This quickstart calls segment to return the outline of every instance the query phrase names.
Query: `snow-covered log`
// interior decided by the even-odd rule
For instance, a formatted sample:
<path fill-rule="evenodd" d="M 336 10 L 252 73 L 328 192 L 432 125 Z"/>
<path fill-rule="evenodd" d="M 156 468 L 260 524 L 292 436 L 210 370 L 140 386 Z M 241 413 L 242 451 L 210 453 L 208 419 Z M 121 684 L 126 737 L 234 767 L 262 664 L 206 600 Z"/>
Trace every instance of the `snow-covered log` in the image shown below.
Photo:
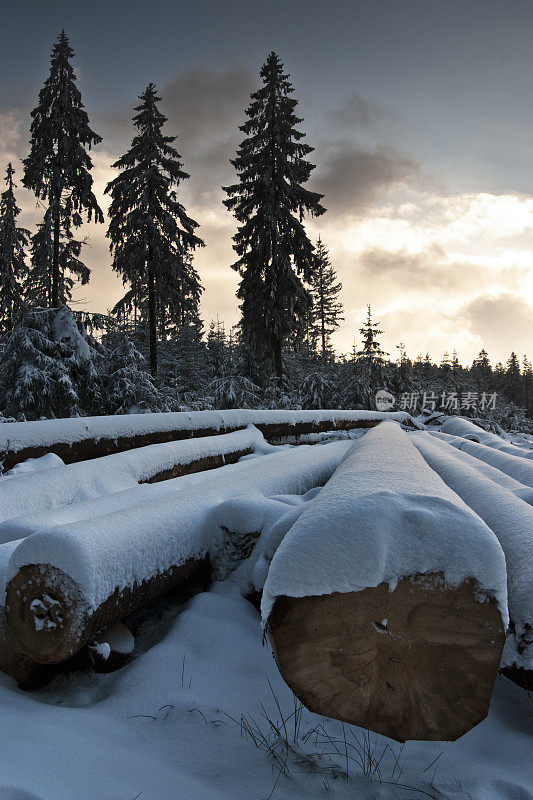
<path fill-rule="evenodd" d="M 483 476 L 502 487 L 530 505 L 533 505 L 533 488 L 521 483 L 514 478 L 491 465 L 481 460 L 461 449 L 454 447 L 453 451 L 461 462 L 474 469 Z M 454 441 L 460 443 L 462 439 L 450 435 L 432 431 L 427 431 L 433 440 L 442 441 L 447 445 L 452 445 Z"/>
<path fill-rule="evenodd" d="M 469 454 L 499 470 L 524 485 L 533 488 L 533 465 L 529 460 L 501 451 L 489 446 L 456 436 L 440 432 L 431 433 L 432 435 L 445 441 L 456 448 Z"/>
<path fill-rule="evenodd" d="M 352 443 L 340 441 L 331 443 L 289 449 L 236 464 L 209 485 L 205 483 L 187 488 L 175 495 L 105 515 L 34 533 L 19 543 L 10 558 L 7 574 L 6 604 L 8 625 L 27 655 L 39 663 L 59 662 L 71 656 L 100 629 L 119 619 L 157 593 L 195 576 L 194 571 L 201 571 L 207 554 L 219 548 L 221 531 L 213 511 L 221 503 L 256 497 L 260 499 L 281 494 L 303 494 L 327 481 Z"/>
<path fill-rule="evenodd" d="M 385 422 L 357 441 L 318 496 L 310 501 L 273 556 L 263 592 L 262 614 L 280 672 L 290 687 L 310 710 L 371 729 L 395 739 L 454 740 L 486 717 L 503 647 L 507 622 L 505 560 L 497 539 L 481 519 L 432 471 L 404 432 L 395 424 Z"/>
<path fill-rule="evenodd" d="M 469 440 L 489 446 L 506 453 L 530 459 L 533 459 L 533 448 L 527 449 L 516 445 L 491 432 L 487 431 L 468 420 L 462 417 L 452 416 L 447 419 L 443 424 L 441 428 L 442 432 L 453 435 L 459 436 Z"/>
<path fill-rule="evenodd" d="M 370 427 L 385 419 L 393 419 L 412 428 L 420 427 L 407 412 L 385 412 L 358 410 L 334 410 L 312 411 L 232 409 L 234 410 L 162 413 L 75 418 L 5 424 L 0 427 L 0 462 L 5 470 L 10 469 L 15 463 L 51 452 L 57 454 L 67 464 L 149 445 L 183 439 L 228 433 L 253 424 L 270 440 L 338 429 L 343 430 L 360 427 Z"/>
<path fill-rule="evenodd" d="M 262 450 L 269 447 L 260 433 L 252 425 L 245 429 L 222 435 L 152 445 L 87 461 L 0 479 L 0 523 L 25 513 L 42 511 L 138 487 L 138 483 L 150 483 L 186 474 L 214 468 L 233 462 L 257 449 Z"/>
<path fill-rule="evenodd" d="M 533 686 L 533 508 L 471 467 L 464 459 L 465 454 L 451 447 L 444 442 L 436 440 L 426 433 L 420 432 L 410 437 L 429 465 L 484 521 L 498 538 L 506 559 L 509 613 L 511 622 L 512 638 L 507 642 L 502 666 L 515 668 L 521 672 L 525 681 Z"/>

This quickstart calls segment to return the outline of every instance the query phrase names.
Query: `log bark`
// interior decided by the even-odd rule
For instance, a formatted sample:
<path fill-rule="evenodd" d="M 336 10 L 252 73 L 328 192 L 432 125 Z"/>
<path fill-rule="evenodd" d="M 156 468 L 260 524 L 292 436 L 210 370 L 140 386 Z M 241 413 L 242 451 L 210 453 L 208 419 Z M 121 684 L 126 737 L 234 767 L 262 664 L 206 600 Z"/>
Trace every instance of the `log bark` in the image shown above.
<path fill-rule="evenodd" d="M 361 726 L 401 742 L 411 739 L 428 740 L 455 740 L 486 717 L 504 643 L 504 634 L 500 612 L 493 598 L 482 601 L 476 580 L 468 579 L 455 588 L 447 586 L 439 573 L 403 578 L 391 593 L 387 583 L 360 591 L 298 598 L 283 596 L 276 599 L 266 626 L 278 667 L 285 681 L 308 709 L 319 714 Z"/>
<path fill-rule="evenodd" d="M 228 433 L 243 429 L 251 422 L 258 428 L 268 441 L 275 443 L 289 437 L 298 437 L 306 434 L 327 432 L 333 430 L 348 430 L 358 428 L 369 428 L 382 422 L 382 417 L 353 419 L 349 413 L 344 415 L 342 411 L 334 412 L 334 420 L 289 422 L 262 423 L 259 410 L 258 417 L 248 416 L 242 424 L 229 424 L 216 428 L 206 424 L 202 427 L 178 427 L 174 429 L 145 432 L 136 435 L 103 437 L 96 439 L 88 433 L 86 437 L 73 442 L 58 441 L 34 446 L 29 445 L 16 450 L 7 442 L 0 450 L 0 463 L 4 471 L 11 469 L 14 465 L 29 458 L 38 458 L 47 453 L 52 452 L 59 456 L 66 464 L 92 459 L 149 445 Z M 417 424 L 406 415 L 403 423 L 417 429 Z"/>
<path fill-rule="evenodd" d="M 9 633 L 21 652 L 29 659 L 38 664 L 55 664 L 70 658 L 76 653 L 100 631 L 123 618 L 159 595 L 178 588 L 186 589 L 194 584 L 206 585 L 209 579 L 209 565 L 206 559 L 191 559 L 121 591 L 117 590 L 95 609 L 89 608 L 78 586 L 66 573 L 49 564 L 32 564 L 22 567 L 9 583 L 6 592 L 6 614 Z"/>
<path fill-rule="evenodd" d="M 229 464 L 237 463 L 244 456 L 253 453 L 253 446 L 248 448 L 242 449 L 218 455 L 211 456 L 195 460 L 182 464 L 177 464 L 152 476 L 145 481 L 140 481 L 140 483 L 155 483 L 187 475 L 219 468 Z"/>

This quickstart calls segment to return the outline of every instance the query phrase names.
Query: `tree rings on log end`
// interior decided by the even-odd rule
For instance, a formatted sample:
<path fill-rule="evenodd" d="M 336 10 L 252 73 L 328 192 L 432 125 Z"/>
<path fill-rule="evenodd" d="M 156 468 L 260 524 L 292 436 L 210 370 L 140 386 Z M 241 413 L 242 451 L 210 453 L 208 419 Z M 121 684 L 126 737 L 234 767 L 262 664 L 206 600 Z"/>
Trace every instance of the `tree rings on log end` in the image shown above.
<path fill-rule="evenodd" d="M 211 577 L 208 556 L 201 558 L 189 558 L 183 563 L 133 585 L 117 589 L 95 609 L 90 609 L 76 583 L 63 571 L 48 564 L 32 564 L 23 566 L 8 584 L 6 592 L 6 613 L 8 626 L 23 650 L 31 659 L 39 664 L 59 663 L 71 657 L 100 631 L 123 618 L 161 594 L 199 584 L 205 587 Z"/>
<path fill-rule="evenodd" d="M 387 582 L 361 591 L 299 598 L 283 596 L 277 598 L 266 626 L 277 664 L 285 681 L 310 711 L 372 730 L 401 742 L 411 739 L 426 740 L 456 740 L 486 717 L 505 639 L 503 624 L 496 602 L 483 594 L 475 580 L 469 578 L 457 587 L 447 586 L 441 573 L 403 578 L 392 592 Z"/>
<path fill-rule="evenodd" d="M 79 640 L 86 625 L 89 609 L 76 583 L 63 571 L 48 564 L 24 565 L 8 584 L 6 594 L 6 608 L 8 624 L 13 635 L 30 657 L 41 664 L 56 663 L 72 656 L 80 647 Z"/>

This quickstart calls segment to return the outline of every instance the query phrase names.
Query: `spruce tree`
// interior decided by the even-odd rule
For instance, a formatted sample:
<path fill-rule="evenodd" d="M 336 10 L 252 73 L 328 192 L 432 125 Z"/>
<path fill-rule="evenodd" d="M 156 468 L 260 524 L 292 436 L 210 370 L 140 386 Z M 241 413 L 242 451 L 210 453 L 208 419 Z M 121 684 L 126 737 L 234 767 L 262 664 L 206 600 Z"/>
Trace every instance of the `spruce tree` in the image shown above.
<path fill-rule="evenodd" d="M 15 318 L 23 306 L 23 282 L 27 275 L 26 249 L 29 245 L 30 233 L 27 229 L 17 226 L 17 217 L 21 214 L 16 202 L 14 192 L 15 184 L 13 179 L 14 171 L 11 163 L 8 163 L 5 180 L 7 187 L 0 197 L 0 329 L 7 331 L 12 330 Z"/>
<path fill-rule="evenodd" d="M 37 231 L 31 239 L 31 263 L 25 287 L 25 299 L 29 305 L 40 307 L 54 306 L 52 298 L 52 274 L 50 270 L 50 265 L 53 260 L 54 245 L 53 232 L 53 221 L 51 209 L 47 209 Z M 61 226 L 60 231 L 58 264 L 59 262 L 59 304 L 68 304 L 72 298 L 72 292 L 76 278 L 82 286 L 88 283 L 90 276 L 90 269 L 80 260 L 81 250 L 85 241 L 75 240 L 69 226 Z"/>
<path fill-rule="evenodd" d="M 487 351 L 483 347 L 478 355 L 473 361 L 470 373 L 478 390 L 487 392 L 493 387 L 493 371 Z"/>
<path fill-rule="evenodd" d="M 30 155 L 23 161 L 25 170 L 23 181 L 24 186 L 34 191 L 37 197 L 47 203 L 49 219 L 44 223 L 51 226 L 52 251 L 51 268 L 51 294 L 49 300 L 52 307 L 57 307 L 61 300 L 61 287 L 65 266 L 61 261 L 61 238 L 73 241 L 72 228 L 80 227 L 83 221 L 81 213 L 86 212 L 89 221 L 103 222 L 103 215 L 92 189 L 92 161 L 86 150 L 101 142 L 101 137 L 90 129 L 88 116 L 83 105 L 74 70 L 70 62 L 74 53 L 63 30 L 52 50 L 50 73 L 39 95 L 39 103 L 32 113 Z M 79 262 L 85 274 L 87 268 Z M 75 257 L 79 261 L 79 251 Z"/>
<path fill-rule="evenodd" d="M 182 170 L 181 157 L 171 144 L 177 137 L 164 135 L 161 130 L 167 119 L 156 106 L 161 101 L 152 82 L 140 96 L 141 104 L 135 108 L 134 125 L 138 132 L 133 139 L 129 151 L 112 166 L 121 172 L 106 188 L 112 199 L 109 211 L 111 220 L 107 234 L 113 256 L 113 269 L 121 274 L 124 282 L 135 288 L 135 298 L 145 296 L 147 300 L 150 348 L 150 368 L 153 375 L 157 374 L 157 331 L 166 315 L 178 323 L 196 324 L 198 316 L 198 302 L 202 289 L 197 274 L 192 267 L 191 252 L 205 243 L 193 233 L 199 224 L 186 215 L 184 206 L 177 200 L 176 187 L 190 175 Z"/>
<path fill-rule="evenodd" d="M 374 323 L 372 319 L 371 307 L 368 303 L 367 310 L 367 320 L 359 330 L 363 338 L 363 342 L 362 349 L 356 353 L 358 359 L 364 360 L 371 364 L 382 365 L 385 361 L 385 357 L 389 354 L 382 350 L 380 344 L 377 340 L 377 337 L 384 332 L 379 329 L 379 323 Z"/>
<path fill-rule="evenodd" d="M 31 238 L 31 253 L 30 266 L 25 287 L 25 298 L 28 305 L 41 308 L 49 307 L 52 303 L 52 273 L 50 267 L 52 260 L 53 243 L 52 234 L 51 216 L 49 210 L 45 213 L 43 221 L 37 227 L 37 231 Z"/>
<path fill-rule="evenodd" d="M 228 354 L 227 339 L 224 324 L 217 317 L 217 321 L 212 320 L 210 324 L 206 342 L 207 352 L 207 358 L 210 377 L 216 379 L 224 377 L 228 370 Z"/>
<path fill-rule="evenodd" d="M 529 417 L 533 417 L 533 368 L 531 363 L 528 359 L 526 355 L 523 356 L 523 367 L 524 395 L 526 414 Z"/>
<path fill-rule="evenodd" d="M 236 296 L 240 299 L 242 336 L 255 357 L 265 357 L 273 366 L 280 382 L 282 378 L 282 346 L 288 336 L 298 334 L 312 301 L 303 281 L 310 282 L 315 268 L 314 249 L 301 222 L 305 212 L 317 217 L 325 211 L 320 202 L 322 195 L 303 188 L 315 167 L 304 158 L 314 149 L 301 141 L 305 135 L 295 127 L 303 121 L 295 115 L 297 100 L 291 97 L 293 88 L 278 56 L 272 51 L 260 72 L 264 85 L 251 96 L 251 102 L 246 112 L 248 119 L 240 128 L 245 136 L 232 163 L 238 173 L 239 183 L 224 188 L 229 197 L 223 202 L 241 224 L 234 238 L 234 249 L 239 258 L 232 266 L 242 277 Z"/>
<path fill-rule="evenodd" d="M 316 245 L 315 262 L 315 268 L 310 280 L 311 294 L 313 305 L 311 312 L 311 337 L 320 339 L 321 346 L 321 357 L 324 362 L 331 351 L 330 337 L 332 333 L 336 330 L 343 319 L 342 314 L 343 305 L 337 298 L 343 284 L 337 281 L 337 274 L 331 264 L 327 250 L 319 237 Z"/>
<path fill-rule="evenodd" d="M 507 361 L 503 386 L 505 392 L 510 402 L 520 406 L 522 397 L 522 392 L 520 363 L 518 358 L 514 352 L 512 352 Z"/>

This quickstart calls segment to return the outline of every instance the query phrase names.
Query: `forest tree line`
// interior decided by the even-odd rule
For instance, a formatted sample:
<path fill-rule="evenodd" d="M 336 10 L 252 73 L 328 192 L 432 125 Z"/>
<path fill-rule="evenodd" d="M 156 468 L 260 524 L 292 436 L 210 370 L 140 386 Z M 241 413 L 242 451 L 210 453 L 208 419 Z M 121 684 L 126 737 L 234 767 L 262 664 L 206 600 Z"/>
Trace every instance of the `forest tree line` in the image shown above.
<path fill-rule="evenodd" d="M 34 234 L 19 225 L 15 167 L 7 165 L 0 209 L 0 411 L 6 419 L 199 407 L 372 407 L 376 388 L 387 388 L 404 404 L 423 387 L 422 406 L 455 392 L 456 401 L 445 400 L 451 412 L 510 414 L 516 427 L 533 416 L 531 363 L 512 354 L 506 364 L 492 367 L 484 349 L 468 370 L 447 354 L 438 366 L 428 356 L 410 360 L 401 343 L 395 360 L 381 350 L 379 326 L 372 321 L 371 309 L 360 330 L 362 346 L 339 358 L 330 339 L 342 320 L 341 286 L 324 242 L 311 243 L 303 224 L 305 216 L 320 217 L 325 211 L 322 195 L 305 188 L 315 166 L 306 159 L 314 149 L 305 143 L 293 88 L 278 56 L 271 52 L 261 70 L 262 85 L 252 96 L 241 131 L 245 135 L 232 162 L 238 179 L 226 188 L 224 204 L 238 222 L 233 245 L 237 258 L 231 266 L 239 275 L 240 322 L 228 335 L 220 322 L 212 323 L 206 337 L 198 308 L 203 288 L 193 261 L 195 250 L 205 245 L 180 199 L 178 188 L 189 176 L 174 145 L 176 137 L 162 133 L 167 119 L 159 109 L 160 97 L 151 82 L 141 94 L 133 118 L 134 135 L 129 150 L 112 165 L 118 172 L 105 189 L 110 198 L 107 226 L 113 268 L 122 278 L 126 292 L 107 316 L 69 310 L 75 283 L 87 284 L 91 269 L 83 262 L 84 241 L 75 235 L 85 220 L 106 224 L 93 189 L 91 149 L 103 140 L 91 127 L 71 63 L 74 53 L 64 31 L 52 48 L 50 70 L 32 114 L 29 155 L 22 161 L 21 184 L 34 193 L 44 212 Z M 493 391 L 500 395 L 500 410 L 469 407 L 461 396 L 475 394 Z"/>

